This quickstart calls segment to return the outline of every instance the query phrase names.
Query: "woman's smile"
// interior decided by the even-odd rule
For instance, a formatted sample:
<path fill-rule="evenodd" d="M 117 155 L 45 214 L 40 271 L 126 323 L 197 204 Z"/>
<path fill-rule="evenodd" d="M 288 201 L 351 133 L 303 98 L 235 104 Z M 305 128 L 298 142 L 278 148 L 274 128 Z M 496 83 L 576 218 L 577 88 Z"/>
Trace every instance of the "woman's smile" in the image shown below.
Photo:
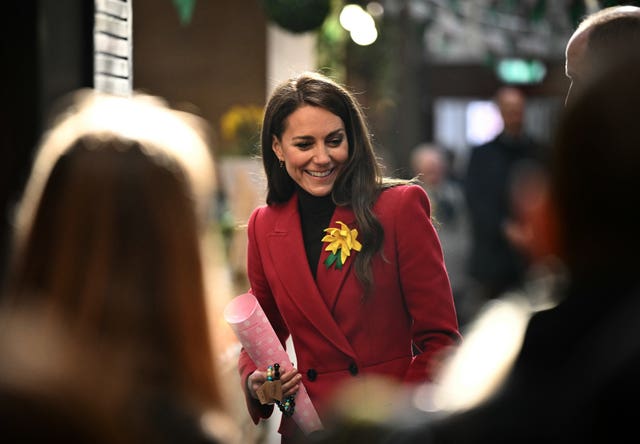
<path fill-rule="evenodd" d="M 306 173 L 309 174 L 314 177 L 319 178 L 324 178 L 328 176 L 334 171 L 335 171 L 335 167 L 331 169 L 322 171 L 316 171 L 306 170 Z"/>

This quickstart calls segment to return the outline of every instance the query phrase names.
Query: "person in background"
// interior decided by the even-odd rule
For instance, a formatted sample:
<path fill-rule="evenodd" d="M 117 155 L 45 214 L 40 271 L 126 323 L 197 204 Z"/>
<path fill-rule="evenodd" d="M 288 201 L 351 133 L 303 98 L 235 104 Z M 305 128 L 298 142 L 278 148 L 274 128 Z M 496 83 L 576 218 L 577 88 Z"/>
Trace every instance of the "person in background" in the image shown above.
<path fill-rule="evenodd" d="M 469 254 L 470 230 L 466 205 L 463 190 L 459 183 L 451 178 L 447 153 L 437 145 L 429 143 L 423 143 L 414 148 L 411 154 L 411 161 L 412 171 L 423 184 L 429 198 L 432 211 L 432 215 L 443 249 L 444 257 L 451 284 L 460 327 L 463 328 L 474 316 L 478 307 L 478 301 L 472 299 L 473 294 L 468 291 L 467 263 Z"/>
<path fill-rule="evenodd" d="M 465 194 L 470 217 L 472 237 L 468 268 L 468 272 L 472 279 L 480 300 L 492 300 L 508 290 L 520 288 L 524 283 L 528 266 L 528 260 L 510 241 L 507 235 L 506 228 L 514 215 L 510 197 L 512 184 L 517 178 L 521 170 L 531 164 L 541 161 L 542 147 L 524 131 L 524 118 L 526 98 L 518 88 L 506 86 L 499 89 L 494 96 L 503 121 L 503 131 L 494 139 L 482 145 L 472 148 L 464 181 Z"/>
<path fill-rule="evenodd" d="M 536 266 L 546 268 L 556 285 L 546 291 L 548 304 L 535 308 L 531 296 L 504 323 L 522 318 L 512 336 L 522 328 L 523 338 L 515 343 L 513 349 L 495 358 L 507 362 L 491 375 L 497 382 L 484 398 L 496 398 L 462 415 L 456 415 L 443 426 L 443 434 L 457 442 L 493 442 L 497 440 L 543 441 L 553 433 L 554 442 L 598 442 L 615 440 L 632 421 L 624 419 L 625 411 L 615 414 L 616 405 L 625 405 L 623 390 L 628 387 L 630 399 L 638 386 L 626 376 L 637 372 L 637 346 L 629 338 L 637 337 L 628 320 L 638 316 L 632 272 L 626 270 L 633 264 L 633 231 L 626 223 L 625 213 L 634 205 L 625 190 L 633 189 L 633 169 L 637 167 L 636 139 L 631 120 L 638 103 L 637 77 L 640 42 L 640 7 L 617 6 L 602 9 L 584 18 L 568 42 L 566 50 L 566 73 L 571 82 L 566 98 L 567 112 L 553 149 L 551 169 L 531 170 L 512 186 L 512 198 L 518 215 L 509 226 L 509 238 Z M 496 349 L 496 342 L 482 340 L 490 329 L 490 321 L 486 315 L 478 323 L 484 326 L 468 335 L 469 351 L 462 347 L 445 367 L 443 379 L 452 378 L 466 368 L 478 368 L 478 362 L 458 358 L 478 356 L 482 347 Z M 469 430 L 469 435 L 452 433 L 455 428 Z M 502 427 L 489 418 L 501 418 Z M 516 361 L 510 364 L 512 350 Z M 481 421 L 486 421 L 485 427 L 477 427 Z M 527 414 L 521 409 L 527 404 Z"/>
<path fill-rule="evenodd" d="M 581 92 L 583 87 L 605 70 L 610 70 L 615 66 L 637 56 L 640 52 L 640 7 L 625 5 L 603 8 L 583 18 L 567 43 L 566 52 L 565 74 L 571 83 L 565 97 L 565 102 L 568 106 Z M 546 179 L 544 170 L 537 170 L 537 174 L 528 174 L 513 187 L 512 200 L 516 209 L 517 217 L 513 218 L 507 226 L 507 234 L 512 244 L 534 260 L 541 255 L 540 251 L 547 251 L 546 247 L 540 245 L 540 240 L 534 238 L 532 229 L 528 223 L 536 213 L 533 209 L 542 201 L 541 197 L 546 191 Z M 536 173 L 534 169 L 529 173 Z"/>
<path fill-rule="evenodd" d="M 284 398 L 294 395 L 302 382 L 324 423 L 329 413 L 326 409 L 350 382 L 375 375 L 401 383 L 414 384 L 429 380 L 433 375 L 443 355 L 460 340 L 454 303 L 437 232 L 432 224 L 429 200 L 423 188 L 405 181 L 382 178 L 362 109 L 349 91 L 328 77 L 310 72 L 288 79 L 276 88 L 266 105 L 261 138 L 262 157 L 268 185 L 267 204 L 253 211 L 248 224 L 248 275 L 251 288 L 283 344 L 291 335 L 297 359 L 297 367 L 281 375 Z M 243 350 L 239 360 L 239 369 L 249 411 L 255 422 L 272 415 L 273 405 L 259 403 L 256 391 L 266 380 L 266 369 L 257 367 Z M 283 442 L 293 441 L 298 433 L 292 417 L 284 415 L 279 429 Z"/>
<path fill-rule="evenodd" d="M 571 100 L 562 119 L 554 142 L 546 200 L 537 206 L 538 217 L 532 227 L 535 236 L 550 248 L 544 256 L 559 258 L 565 271 L 566 283 L 557 290 L 559 303 L 555 307 L 535 313 L 529 321 L 520 352 L 505 382 L 490 399 L 470 409 L 421 426 L 409 432 L 400 432 L 389 442 L 400 443 L 422 442 L 435 443 L 537 442 L 580 443 L 616 442 L 626 440 L 636 430 L 634 401 L 640 396 L 640 386 L 637 375 L 640 370 L 640 333 L 637 320 L 640 316 L 640 283 L 636 269 L 639 244 L 633 211 L 640 203 L 634 190 L 639 188 L 640 137 L 635 127 L 636 111 L 640 106 L 640 57 L 619 63 L 583 84 L 582 92 Z"/>
<path fill-rule="evenodd" d="M 171 110 L 160 98 L 137 94 L 130 98 L 111 96 L 88 90 L 77 91 L 64 106 L 38 148 L 30 176 L 15 219 L 15 233 L 4 307 L 8 320 L 14 312 L 34 311 L 65 326 L 67 336 L 104 356 L 102 378 L 116 378 L 126 386 L 114 420 L 120 428 L 136 432 L 137 442 L 160 443 L 201 443 L 224 442 L 234 427 L 226 414 L 212 346 L 212 331 L 208 315 L 201 245 L 214 186 L 214 170 L 204 122 L 196 116 Z M 31 334 L 39 335 L 41 322 L 31 324 Z M 213 430 L 202 428 L 208 418 L 217 425 Z M 95 368 L 95 362 L 85 366 Z"/>
<path fill-rule="evenodd" d="M 564 267 L 554 256 L 555 219 L 546 216 L 544 208 L 548 201 L 549 181 L 546 165 L 541 168 L 529 164 L 510 186 L 510 198 L 514 209 L 513 216 L 505 226 L 507 236 L 512 245 L 528 258 L 530 264 L 529 279 L 524 289 L 515 294 L 505 294 L 496 305 L 485 309 L 467 333 L 468 340 L 465 346 L 459 348 L 443 372 L 440 387 L 457 387 L 465 375 L 474 380 L 477 391 L 468 387 L 465 395 L 459 398 L 468 406 L 478 401 L 477 393 L 482 393 L 485 398 L 500 387 L 521 347 L 520 340 L 503 340 L 524 336 L 531 316 L 556 304 L 559 296 L 553 288 L 564 281 Z M 584 18 L 568 42 L 566 50 L 566 75 L 572 81 L 566 96 L 566 104 L 570 105 L 581 94 L 584 87 L 603 72 L 638 56 L 640 45 L 640 8 L 631 6 L 617 6 L 602 9 Z M 493 315 L 500 316 L 504 325 L 510 325 L 511 334 L 491 327 L 497 325 Z M 486 356 L 478 347 L 484 347 L 492 351 L 493 363 Z M 484 355 L 482 367 L 472 357 Z M 465 368 L 476 368 L 474 376 L 465 372 Z M 484 378 L 478 375 L 478 368 L 485 368 Z M 504 318 L 505 309 L 511 314 Z M 594 121 L 593 125 L 599 127 L 600 123 Z M 537 274 L 536 281 L 530 278 Z M 449 405 L 454 397 L 449 396 Z"/>

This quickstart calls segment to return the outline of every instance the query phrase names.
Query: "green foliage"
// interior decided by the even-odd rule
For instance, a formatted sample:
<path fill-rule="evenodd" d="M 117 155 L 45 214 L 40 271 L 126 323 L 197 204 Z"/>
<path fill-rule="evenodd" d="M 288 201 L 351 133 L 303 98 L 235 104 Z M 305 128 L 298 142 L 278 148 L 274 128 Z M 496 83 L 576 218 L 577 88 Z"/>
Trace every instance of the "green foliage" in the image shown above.
<path fill-rule="evenodd" d="M 342 0 L 332 0 L 331 5 L 331 11 L 319 31 L 317 41 L 317 57 L 318 69 L 325 74 L 330 76 L 340 82 L 346 81 L 346 51 L 348 39 L 348 32 L 339 24 L 339 15 L 343 3 Z"/>

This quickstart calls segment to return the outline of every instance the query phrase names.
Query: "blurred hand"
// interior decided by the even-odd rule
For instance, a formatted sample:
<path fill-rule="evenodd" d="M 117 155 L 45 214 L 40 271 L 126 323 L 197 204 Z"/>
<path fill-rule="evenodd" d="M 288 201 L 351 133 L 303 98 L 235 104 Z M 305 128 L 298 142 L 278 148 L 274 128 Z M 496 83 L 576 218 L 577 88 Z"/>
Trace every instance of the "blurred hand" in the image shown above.
<path fill-rule="evenodd" d="M 511 245 L 525 254 L 531 257 L 535 241 L 532 223 L 528 218 L 524 220 L 509 220 L 503 224 L 503 228 L 505 236 Z"/>

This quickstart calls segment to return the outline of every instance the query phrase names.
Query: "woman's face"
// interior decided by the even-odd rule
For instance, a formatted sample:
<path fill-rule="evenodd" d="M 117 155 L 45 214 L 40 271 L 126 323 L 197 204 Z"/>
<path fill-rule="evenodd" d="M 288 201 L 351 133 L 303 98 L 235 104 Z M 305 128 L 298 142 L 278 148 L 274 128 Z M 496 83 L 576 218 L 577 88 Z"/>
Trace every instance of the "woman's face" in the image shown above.
<path fill-rule="evenodd" d="M 299 186 L 310 194 L 316 196 L 326 196 L 331 192 L 336 178 L 348 159 L 349 148 L 344 124 L 341 118 L 327 110 L 320 107 L 306 105 L 299 108 L 289 115 L 285 123 L 285 129 L 280 140 L 274 136 L 272 143 L 272 148 L 279 160 L 283 161 L 289 175 Z"/>

